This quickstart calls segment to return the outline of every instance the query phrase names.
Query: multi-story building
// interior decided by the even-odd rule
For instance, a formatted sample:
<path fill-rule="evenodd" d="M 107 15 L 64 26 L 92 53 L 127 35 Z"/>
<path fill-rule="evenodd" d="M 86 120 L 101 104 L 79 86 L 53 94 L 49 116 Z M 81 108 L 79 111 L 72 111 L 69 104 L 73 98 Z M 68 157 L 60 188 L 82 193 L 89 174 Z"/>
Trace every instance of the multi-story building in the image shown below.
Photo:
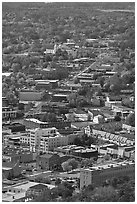
<path fill-rule="evenodd" d="M 94 186 L 97 186 L 101 184 L 107 180 L 114 178 L 112 177 L 128 176 L 134 178 L 135 176 L 135 163 L 133 162 L 129 162 L 130 161 L 126 162 L 116 163 L 102 165 L 98 166 L 96 166 L 89 168 L 85 169 L 81 169 L 80 176 L 80 189 L 81 189 L 85 186 L 87 186 L 91 184 Z"/>
<path fill-rule="evenodd" d="M 68 144 L 68 137 L 60 135 L 55 135 L 57 136 L 52 137 L 54 136 L 46 137 L 44 137 L 44 136 L 40 138 L 40 150 L 45 152 L 46 151 L 53 151 L 54 149 L 55 148 L 59 146 L 64 146 Z"/>
<path fill-rule="evenodd" d="M 11 119 L 16 118 L 17 114 L 17 110 L 13 110 L 12 108 L 8 107 L 2 107 L 2 119 Z"/>
<path fill-rule="evenodd" d="M 24 123 L 25 127 L 29 129 L 42 128 L 42 129 L 47 128 L 56 127 L 58 129 L 68 127 L 70 128 L 71 126 L 71 122 L 67 121 L 63 121 L 49 122 L 43 122 L 38 120 L 34 118 L 27 118 L 23 120 L 23 125 Z"/>
<path fill-rule="evenodd" d="M 29 145 L 30 143 L 30 133 L 27 131 L 23 132 L 13 133 L 10 131 L 3 131 L 2 134 L 3 143 L 6 147 L 6 145 L 11 145 L 11 144 L 15 145 L 17 144 L 19 145 L 21 143 L 25 143 Z"/>
<path fill-rule="evenodd" d="M 30 133 L 30 145 L 32 148 L 36 148 L 35 147 L 39 149 L 41 142 L 43 139 L 44 138 L 46 139 L 51 136 L 51 137 L 55 137 L 53 136 L 57 135 L 57 129 L 53 127 L 54 128 L 49 128 L 41 129 L 39 128 L 33 129 L 29 131 Z"/>

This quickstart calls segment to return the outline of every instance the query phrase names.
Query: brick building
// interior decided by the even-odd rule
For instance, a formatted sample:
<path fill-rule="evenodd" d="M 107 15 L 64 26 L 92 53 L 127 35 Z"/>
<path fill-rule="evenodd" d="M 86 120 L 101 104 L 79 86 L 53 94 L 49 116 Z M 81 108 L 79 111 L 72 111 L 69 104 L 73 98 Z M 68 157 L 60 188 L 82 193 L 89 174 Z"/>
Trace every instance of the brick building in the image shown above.
<path fill-rule="evenodd" d="M 81 169 L 80 178 L 80 189 L 81 189 L 85 186 L 87 186 L 91 184 L 94 186 L 98 186 L 100 185 L 107 180 L 114 178 L 112 177 L 128 176 L 134 178 L 135 176 L 135 163 L 133 162 L 123 162 L 119 163 L 107 164 L 93 167 L 85 169 Z"/>

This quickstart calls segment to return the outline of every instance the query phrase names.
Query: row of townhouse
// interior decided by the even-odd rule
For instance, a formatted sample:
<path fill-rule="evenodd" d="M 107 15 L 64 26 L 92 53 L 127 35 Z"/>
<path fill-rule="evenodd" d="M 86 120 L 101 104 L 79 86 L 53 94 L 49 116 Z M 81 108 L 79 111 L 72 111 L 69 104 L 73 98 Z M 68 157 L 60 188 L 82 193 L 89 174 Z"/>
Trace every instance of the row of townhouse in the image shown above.
<path fill-rule="evenodd" d="M 130 135 L 132 134 L 121 135 L 123 134 L 114 134 L 107 132 L 94 129 L 92 129 L 92 133 L 94 136 L 98 136 L 98 138 L 105 140 L 107 140 L 111 142 L 116 143 L 131 145 L 134 145 L 135 141 L 135 136 L 134 134 Z M 133 137 L 128 137 L 128 136 L 132 136 Z"/>

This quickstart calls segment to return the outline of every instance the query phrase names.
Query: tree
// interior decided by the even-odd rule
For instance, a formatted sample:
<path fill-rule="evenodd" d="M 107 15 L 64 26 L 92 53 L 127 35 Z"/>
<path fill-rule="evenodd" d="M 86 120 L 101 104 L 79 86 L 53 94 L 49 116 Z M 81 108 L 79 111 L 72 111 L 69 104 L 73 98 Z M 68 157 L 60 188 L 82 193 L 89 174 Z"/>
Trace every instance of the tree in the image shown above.
<path fill-rule="evenodd" d="M 12 68 L 14 73 L 20 72 L 19 71 L 21 67 L 19 63 L 13 63 L 11 68 Z"/>
<path fill-rule="evenodd" d="M 121 121 L 121 117 L 117 115 L 116 115 L 114 119 L 116 121 Z"/>
<path fill-rule="evenodd" d="M 98 78 L 98 82 L 100 83 L 101 87 L 103 87 L 105 82 L 105 78 L 101 76 L 101 77 Z"/>
<path fill-rule="evenodd" d="M 135 185 L 134 180 L 133 182 L 132 180 L 128 182 L 123 184 L 124 185 L 121 185 L 119 192 L 119 197 L 120 197 L 118 201 L 121 202 L 134 202 L 135 200 Z"/>
<path fill-rule="evenodd" d="M 117 202 L 118 198 L 118 195 L 114 188 L 110 186 L 104 186 L 106 187 L 101 187 L 97 188 L 94 192 L 94 194 L 91 198 L 91 201 L 94 202 Z"/>
<path fill-rule="evenodd" d="M 68 163 L 72 168 L 72 169 L 76 169 L 78 166 L 78 161 L 74 159 L 71 159 L 67 161 Z"/>
<path fill-rule="evenodd" d="M 48 62 L 52 61 L 52 57 L 49 55 L 47 53 L 45 57 L 46 61 L 47 62 Z"/>
<path fill-rule="evenodd" d="M 88 159 L 83 159 L 81 162 L 81 167 L 92 167 L 93 163 L 94 163 L 94 159 L 92 158 Z"/>
<path fill-rule="evenodd" d="M 135 127 L 135 113 L 131 113 L 127 116 L 126 121 L 126 123 L 131 126 Z"/>
<path fill-rule="evenodd" d="M 64 171 L 68 171 L 72 170 L 72 166 L 71 165 L 70 166 L 68 162 L 64 162 L 63 164 L 62 162 L 62 167 Z"/>
<path fill-rule="evenodd" d="M 78 137 L 77 136 L 74 140 L 74 144 L 80 146 L 81 146 L 82 143 L 80 138 Z"/>
<path fill-rule="evenodd" d="M 77 78 L 74 79 L 74 84 L 78 84 L 79 83 L 79 79 Z"/>
<path fill-rule="evenodd" d="M 61 185 L 61 179 L 59 178 L 57 178 L 55 182 L 55 184 L 57 187 L 60 183 Z"/>

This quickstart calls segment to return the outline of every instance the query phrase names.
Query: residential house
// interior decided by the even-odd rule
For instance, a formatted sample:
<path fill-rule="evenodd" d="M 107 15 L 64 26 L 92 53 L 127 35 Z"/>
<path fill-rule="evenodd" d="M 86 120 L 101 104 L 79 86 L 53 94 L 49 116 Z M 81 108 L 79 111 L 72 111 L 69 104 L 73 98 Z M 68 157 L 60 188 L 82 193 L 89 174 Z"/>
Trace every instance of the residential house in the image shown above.
<path fill-rule="evenodd" d="M 49 44 L 45 46 L 46 48 L 46 52 L 45 50 L 44 54 L 55 54 L 57 49 L 57 45 L 55 44 L 56 45 L 50 44 Z"/>

